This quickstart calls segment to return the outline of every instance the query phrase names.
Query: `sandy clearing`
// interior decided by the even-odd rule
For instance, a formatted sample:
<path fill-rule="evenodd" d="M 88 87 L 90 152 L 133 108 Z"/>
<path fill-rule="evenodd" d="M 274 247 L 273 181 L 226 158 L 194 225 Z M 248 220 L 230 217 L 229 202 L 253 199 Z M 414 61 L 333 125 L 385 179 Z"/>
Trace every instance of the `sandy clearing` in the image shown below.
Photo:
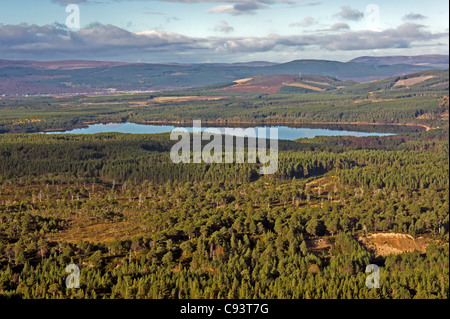
<path fill-rule="evenodd" d="M 415 84 L 422 82 L 435 77 L 436 76 L 430 75 L 426 76 L 422 76 L 411 78 L 406 79 L 397 81 L 393 86 L 395 87 L 398 86 L 404 86 L 408 87 Z"/>
<path fill-rule="evenodd" d="M 325 89 L 323 89 L 309 85 L 301 83 L 289 83 L 291 84 L 286 84 L 287 86 L 300 87 L 307 89 L 313 90 L 316 91 L 325 91 Z"/>
<path fill-rule="evenodd" d="M 308 83 L 320 85 L 330 86 L 330 84 L 326 82 L 314 81 L 309 80 L 305 80 L 303 81 Z"/>
<path fill-rule="evenodd" d="M 87 102 L 83 103 L 84 106 L 107 105 L 123 105 L 127 104 L 131 107 L 146 106 L 150 102 L 164 103 L 165 102 L 177 102 L 197 100 L 216 100 L 223 99 L 223 96 L 165 96 L 161 96 L 163 97 L 158 97 L 151 99 L 136 101 L 132 101 L 110 102 Z"/>
<path fill-rule="evenodd" d="M 253 80 L 253 78 L 249 77 L 250 78 L 245 78 L 233 81 L 234 82 L 238 84 L 240 84 Z"/>
<path fill-rule="evenodd" d="M 160 103 L 169 102 L 178 102 L 199 100 L 219 100 L 225 98 L 222 96 L 168 96 L 166 97 L 157 97 L 151 100 L 151 101 Z"/>
<path fill-rule="evenodd" d="M 358 241 L 360 241 L 366 247 L 374 250 L 376 255 L 384 256 L 417 250 L 421 252 L 425 252 L 430 241 L 431 240 L 423 237 L 414 238 L 410 235 L 401 233 L 376 233 L 374 234 L 368 234 L 367 237 L 358 237 Z"/>

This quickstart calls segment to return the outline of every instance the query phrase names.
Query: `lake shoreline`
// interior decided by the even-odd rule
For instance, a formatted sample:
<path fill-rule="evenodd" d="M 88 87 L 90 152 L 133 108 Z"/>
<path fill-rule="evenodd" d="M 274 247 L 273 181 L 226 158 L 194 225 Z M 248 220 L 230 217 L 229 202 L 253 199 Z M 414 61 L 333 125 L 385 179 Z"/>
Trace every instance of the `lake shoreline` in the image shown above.
<path fill-rule="evenodd" d="M 352 129 L 367 127 L 401 128 L 402 127 L 414 129 L 415 128 L 420 131 L 428 131 L 433 128 L 423 124 L 407 123 L 388 123 L 348 122 L 328 122 L 324 121 L 314 122 L 299 122 L 287 121 L 279 122 L 269 121 L 265 122 L 257 121 L 214 121 L 202 120 L 202 127 L 234 127 L 281 126 L 285 126 L 293 128 L 321 128 L 330 129 L 338 127 L 337 130 L 348 130 L 342 127 L 348 126 L 353 128 Z M 111 121 L 90 121 L 67 128 L 55 129 L 45 129 L 38 133 L 56 133 L 61 132 L 61 133 L 73 130 L 87 128 L 91 125 L 100 124 L 120 124 L 131 123 L 143 125 L 171 125 L 177 127 L 191 126 L 194 122 L 191 120 L 183 120 L 179 121 L 165 120 L 142 120 L 138 121 L 120 121 L 115 122 Z M 369 132 L 366 130 L 354 130 L 357 132 Z M 377 132 L 378 133 L 387 133 L 385 132 Z"/>
<path fill-rule="evenodd" d="M 204 123 L 208 124 L 212 124 L 216 126 L 227 126 L 234 125 L 238 126 L 243 124 L 255 126 L 278 126 L 283 125 L 297 127 L 295 126 L 312 125 L 340 125 L 363 126 L 401 126 L 422 128 L 423 130 L 428 131 L 432 128 L 424 124 L 404 123 L 382 123 L 378 122 L 374 123 L 364 122 L 309 122 L 294 122 L 290 121 L 276 122 L 270 121 L 266 122 L 254 121 L 211 121 L 205 120 Z M 177 121 L 158 121 L 148 120 L 146 121 L 133 121 L 128 123 L 145 124 L 152 124 L 171 125 L 178 126 L 175 124 L 182 125 L 191 124 L 192 126 L 193 120 Z M 94 123 L 88 123 L 91 124 L 96 124 Z"/>
<path fill-rule="evenodd" d="M 372 136 L 388 136 L 397 135 L 398 132 L 387 132 L 381 129 L 377 130 L 361 127 L 359 130 L 355 130 L 356 127 L 347 127 L 332 125 L 308 125 L 294 126 L 280 125 L 282 123 L 277 123 L 278 125 L 271 126 L 267 123 L 264 125 L 256 124 L 244 126 L 228 123 L 223 123 L 220 124 L 208 122 L 209 123 L 201 123 L 201 131 L 214 128 L 219 129 L 222 133 L 220 134 L 242 135 L 242 130 L 235 131 L 235 129 L 241 128 L 246 130 L 244 134 L 250 136 L 264 134 L 263 136 L 276 134 L 276 139 L 283 140 L 293 140 L 301 138 L 313 138 L 317 136 L 351 136 L 355 137 Z M 154 123 L 142 122 L 108 122 L 104 123 L 95 123 L 82 126 L 78 128 L 66 130 L 54 130 L 43 132 L 45 134 L 90 134 L 107 133 L 142 134 L 154 134 L 169 133 L 182 128 L 190 132 L 195 131 L 195 127 L 191 126 L 187 123 L 176 123 L 172 124 L 159 122 Z M 272 133 L 272 127 L 277 130 Z M 232 129 L 227 134 L 226 129 Z M 266 133 L 269 128 L 271 133 Z"/>

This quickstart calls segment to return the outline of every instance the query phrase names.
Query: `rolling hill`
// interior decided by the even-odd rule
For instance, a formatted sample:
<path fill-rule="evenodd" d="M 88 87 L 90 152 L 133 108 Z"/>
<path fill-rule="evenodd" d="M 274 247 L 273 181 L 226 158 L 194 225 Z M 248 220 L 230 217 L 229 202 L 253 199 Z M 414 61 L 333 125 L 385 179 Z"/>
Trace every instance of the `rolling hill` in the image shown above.
<path fill-rule="evenodd" d="M 356 58 L 348 62 L 365 63 L 375 65 L 386 65 L 401 64 L 416 65 L 432 67 L 441 68 L 448 68 L 449 62 L 449 55 L 420 55 L 418 56 L 383 56 L 379 57 L 371 56 L 365 56 Z"/>
<path fill-rule="evenodd" d="M 444 92 L 449 90 L 449 75 L 448 70 L 436 69 L 432 69 L 399 76 L 390 77 L 372 81 L 361 83 L 349 80 L 344 81 L 333 77 L 319 75 L 297 74 L 277 74 L 265 75 L 259 74 L 251 77 L 243 78 L 230 82 L 172 91 L 158 93 L 158 96 L 171 96 L 180 97 L 185 96 L 189 97 L 194 96 L 201 97 L 216 96 L 221 97 L 225 96 L 261 94 L 305 94 L 309 93 L 352 94 L 360 94 L 365 95 L 369 94 L 371 100 L 376 101 L 380 99 L 377 95 L 389 93 L 398 94 L 410 94 L 416 92 Z"/>
<path fill-rule="evenodd" d="M 332 77 L 341 80 L 350 80 L 358 82 L 365 82 L 395 76 L 400 76 L 429 69 L 434 67 L 420 65 L 398 64 L 383 65 L 358 62 L 343 62 L 320 60 L 297 60 L 286 63 L 276 64 L 265 62 L 258 62 L 223 64 L 160 64 L 93 61 L 16 61 L 0 60 L 0 95 L 14 96 L 18 95 L 99 94 L 105 94 L 136 91 L 163 91 L 229 82 L 258 75 L 276 75 L 311 74 Z"/>
<path fill-rule="evenodd" d="M 448 70 L 435 69 L 433 70 L 427 70 L 415 73 L 413 73 L 401 76 L 391 77 L 374 81 L 364 83 L 360 83 L 352 86 L 348 86 L 342 89 L 343 92 L 348 93 L 386 92 L 391 91 L 397 91 L 395 92 L 404 91 L 449 91 L 449 75 Z"/>
<path fill-rule="evenodd" d="M 322 92 L 338 88 L 342 88 L 347 86 L 356 84 L 356 82 L 350 81 L 341 81 L 336 78 L 320 75 L 276 74 L 263 75 L 259 74 L 251 77 L 237 80 L 233 82 L 234 84 L 215 90 L 217 92 L 248 92 L 272 94 L 279 93 L 299 93 Z"/>

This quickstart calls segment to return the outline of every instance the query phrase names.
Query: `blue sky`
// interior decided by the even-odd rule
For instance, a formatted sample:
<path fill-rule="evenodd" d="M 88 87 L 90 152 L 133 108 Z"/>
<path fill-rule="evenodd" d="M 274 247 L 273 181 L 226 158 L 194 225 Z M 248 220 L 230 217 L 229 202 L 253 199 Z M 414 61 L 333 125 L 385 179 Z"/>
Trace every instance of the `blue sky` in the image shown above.
<path fill-rule="evenodd" d="M 3 2 L 0 12 L 0 59 L 34 59 L 38 60 L 79 59 L 113 60 L 135 62 L 229 62 L 261 60 L 279 62 L 308 58 L 347 61 L 355 57 L 365 55 L 395 55 L 448 54 L 448 10 L 449 2 L 440 0 L 420 1 L 412 0 L 382 1 L 276 0 L 41 0 L 16 0 Z M 69 4 L 76 4 L 80 11 L 80 28 L 68 28 L 65 24 L 68 14 L 65 7 Z"/>

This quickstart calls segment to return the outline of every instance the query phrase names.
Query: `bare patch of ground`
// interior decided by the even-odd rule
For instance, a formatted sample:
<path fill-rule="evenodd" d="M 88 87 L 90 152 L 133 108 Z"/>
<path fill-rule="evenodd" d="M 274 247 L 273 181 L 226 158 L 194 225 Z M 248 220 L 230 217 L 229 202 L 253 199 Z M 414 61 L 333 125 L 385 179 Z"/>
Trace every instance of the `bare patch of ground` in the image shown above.
<path fill-rule="evenodd" d="M 312 253 L 319 253 L 323 252 L 327 254 L 331 248 L 331 245 L 328 240 L 326 236 L 322 238 L 318 239 L 309 239 L 305 240 L 308 250 Z"/>
<path fill-rule="evenodd" d="M 295 79 L 297 75 L 275 74 L 277 75 L 257 75 L 251 78 L 247 78 L 234 81 L 236 84 L 228 87 L 216 90 L 218 92 L 250 92 L 272 94 L 278 93 L 283 86 L 293 84 L 291 83 L 296 83 Z"/>
<path fill-rule="evenodd" d="M 420 76 L 406 79 L 400 80 L 399 80 L 393 85 L 394 87 L 399 86 L 404 86 L 408 88 L 410 86 L 427 80 L 436 77 L 432 75 L 426 75 L 428 76 L 423 75 L 425 76 Z"/>
<path fill-rule="evenodd" d="M 251 80 L 253 80 L 253 78 L 249 77 L 250 78 L 245 78 L 233 81 L 234 82 L 238 84 L 241 84 L 247 82 Z"/>
<path fill-rule="evenodd" d="M 441 120 L 449 120 L 449 111 L 447 110 L 443 112 L 440 117 Z"/>
<path fill-rule="evenodd" d="M 308 80 L 304 80 L 304 82 L 310 83 L 314 84 L 321 85 L 329 86 L 330 84 L 326 82 L 314 81 Z"/>
<path fill-rule="evenodd" d="M 303 88 L 312 90 L 317 91 L 325 91 L 325 89 L 320 88 L 305 84 L 301 83 L 291 83 L 289 84 L 285 84 L 288 86 L 301 87 Z"/>
<path fill-rule="evenodd" d="M 31 123 L 40 122 L 43 120 L 39 119 L 23 119 L 25 120 L 20 120 L 16 122 L 12 123 L 12 125 L 18 125 L 26 123 Z"/>
<path fill-rule="evenodd" d="M 150 102 L 164 103 L 167 102 L 176 102 L 208 100 L 219 100 L 225 98 L 221 96 L 163 96 L 147 100 L 126 101 L 114 102 L 87 102 L 82 104 L 86 106 L 105 105 L 127 105 L 131 107 L 135 107 L 146 106 Z"/>
<path fill-rule="evenodd" d="M 310 188 L 313 192 L 317 192 L 318 188 L 320 187 L 322 192 L 329 192 L 333 191 L 335 186 L 337 183 L 337 177 L 333 176 L 327 176 L 317 179 L 313 180 L 305 185 Z"/>
<path fill-rule="evenodd" d="M 147 100 L 145 101 L 132 101 L 114 102 L 86 102 L 82 104 L 85 106 L 106 105 L 122 105 L 127 104 L 130 106 L 146 106 L 149 101 Z"/>
<path fill-rule="evenodd" d="M 394 99 L 387 99 L 377 98 L 379 99 L 375 98 L 370 98 L 368 99 L 359 99 L 354 101 L 354 103 L 359 103 L 363 102 L 368 101 L 375 103 L 379 102 L 390 101 Z"/>
<path fill-rule="evenodd" d="M 152 101 L 160 103 L 169 102 L 178 102 L 204 100 L 219 100 L 225 98 L 221 96 L 169 96 L 167 97 L 157 97 L 151 100 Z"/>
<path fill-rule="evenodd" d="M 57 241 L 76 242 L 80 240 L 89 241 L 98 243 L 109 242 L 117 238 L 122 239 L 132 238 L 133 237 L 143 233 L 143 229 L 137 225 L 127 221 L 113 222 L 98 221 L 96 220 L 85 218 L 77 218 L 75 219 L 69 220 L 69 225 L 68 229 L 61 231 L 56 234 L 52 234 L 48 236 L 48 239 Z"/>
<path fill-rule="evenodd" d="M 415 238 L 410 235 L 401 233 L 377 233 L 373 234 L 368 234 L 367 237 L 358 236 L 358 241 L 360 242 L 367 248 L 374 251 L 375 255 L 384 256 L 417 250 L 421 252 L 425 252 L 428 245 L 430 241 L 430 239 L 422 237 Z"/>

